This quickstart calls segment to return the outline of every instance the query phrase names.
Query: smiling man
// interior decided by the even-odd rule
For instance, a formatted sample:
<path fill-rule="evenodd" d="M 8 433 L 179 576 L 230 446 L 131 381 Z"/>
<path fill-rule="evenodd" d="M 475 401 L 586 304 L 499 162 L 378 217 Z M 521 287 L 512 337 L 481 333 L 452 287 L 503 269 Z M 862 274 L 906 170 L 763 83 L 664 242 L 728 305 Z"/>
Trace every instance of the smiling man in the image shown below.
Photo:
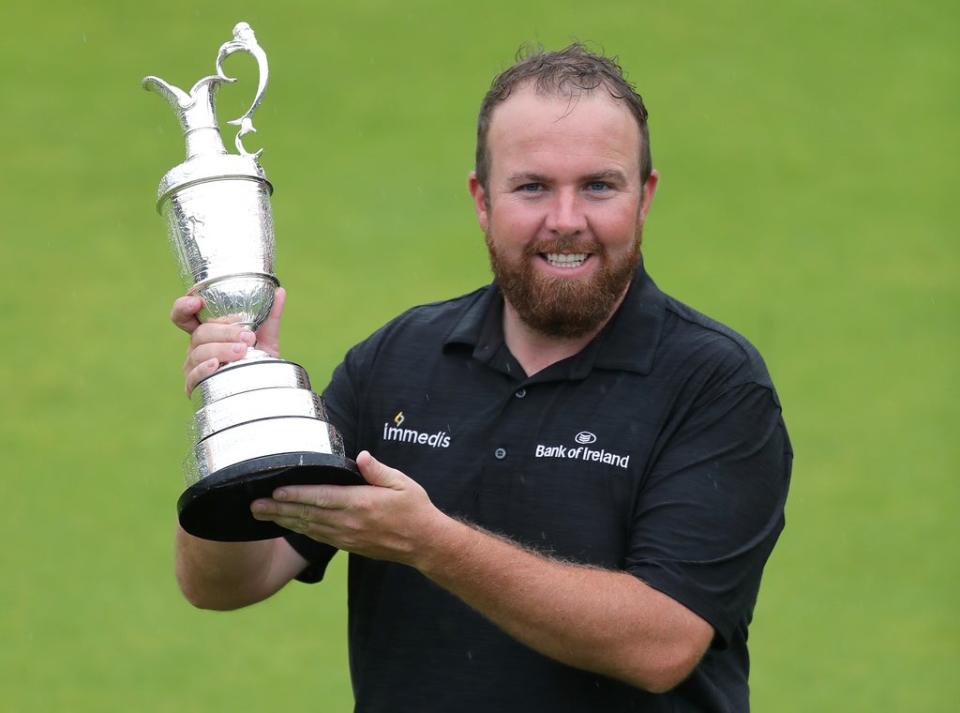
<path fill-rule="evenodd" d="M 640 259 L 640 238 L 646 213 L 656 189 L 657 174 L 651 171 L 640 126 L 625 104 L 603 89 L 580 93 L 546 92 L 531 81 L 512 88 L 509 97 L 481 116 L 477 171 L 470 176 L 469 185 L 481 227 L 485 232 L 495 278 L 504 298 L 504 329 L 509 345 L 514 334 L 524 354 L 514 354 L 529 373 L 552 363 L 560 352 L 576 353 L 608 321 L 624 297 Z"/>
<path fill-rule="evenodd" d="M 318 581 L 338 548 L 350 552 L 350 661 L 357 711 L 748 711 L 747 633 L 763 567 L 781 530 L 792 455 L 775 391 L 759 354 L 741 336 L 660 292 L 644 269 L 640 248 L 643 225 L 656 190 L 644 104 L 613 62 L 574 45 L 560 51 L 527 56 L 498 77 L 482 103 L 478 126 L 477 161 L 468 183 L 495 277 L 493 284 L 456 299 L 411 309 L 349 351 L 324 393 L 327 410 L 369 485 L 286 487 L 250 505 L 256 518 L 275 521 L 291 532 L 286 538 L 254 543 L 214 543 L 177 532 L 177 575 L 184 593 L 196 606 L 226 610 L 265 599 L 291 580 Z M 284 293 L 279 290 L 273 314 L 256 336 L 232 325 L 197 323 L 198 299 L 185 296 L 174 304 L 172 321 L 193 335 L 184 369 L 187 391 L 254 340 L 275 354 Z"/>

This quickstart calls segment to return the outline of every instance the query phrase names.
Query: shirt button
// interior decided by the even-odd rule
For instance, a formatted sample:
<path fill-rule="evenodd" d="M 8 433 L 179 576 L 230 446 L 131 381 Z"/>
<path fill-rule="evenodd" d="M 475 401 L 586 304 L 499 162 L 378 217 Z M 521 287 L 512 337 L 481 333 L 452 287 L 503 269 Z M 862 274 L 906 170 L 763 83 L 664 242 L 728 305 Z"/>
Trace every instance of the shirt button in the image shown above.
<path fill-rule="evenodd" d="M 502 460 L 506 458 L 507 453 L 505 449 L 501 447 L 496 449 L 494 455 L 498 460 Z"/>
<path fill-rule="evenodd" d="M 519 399 L 523 399 L 526 395 L 526 390 L 522 388 L 515 392 L 515 397 Z"/>

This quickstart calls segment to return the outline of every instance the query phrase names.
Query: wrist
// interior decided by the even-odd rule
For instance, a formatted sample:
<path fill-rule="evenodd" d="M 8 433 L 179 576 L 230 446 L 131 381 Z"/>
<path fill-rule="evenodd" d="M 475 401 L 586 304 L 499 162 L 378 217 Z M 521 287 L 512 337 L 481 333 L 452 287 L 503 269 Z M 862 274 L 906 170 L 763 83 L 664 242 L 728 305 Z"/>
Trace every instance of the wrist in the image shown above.
<path fill-rule="evenodd" d="M 428 578 L 435 579 L 435 574 L 449 568 L 451 560 L 461 556 L 465 540 L 465 535 L 469 533 L 470 529 L 467 525 L 449 516 L 437 509 L 431 522 L 424 530 L 423 544 L 412 555 L 412 560 L 410 564 Z"/>

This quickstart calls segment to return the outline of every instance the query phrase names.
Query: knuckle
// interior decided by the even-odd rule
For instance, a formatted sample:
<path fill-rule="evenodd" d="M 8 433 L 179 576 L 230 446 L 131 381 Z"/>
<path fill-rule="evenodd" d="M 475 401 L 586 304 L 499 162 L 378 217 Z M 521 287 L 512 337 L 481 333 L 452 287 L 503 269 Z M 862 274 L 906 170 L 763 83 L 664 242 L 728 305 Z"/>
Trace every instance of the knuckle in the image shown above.
<path fill-rule="evenodd" d="M 288 530 L 302 534 L 306 534 L 305 530 L 302 527 L 300 521 L 294 518 L 276 518 L 275 522 L 282 527 Z"/>
<path fill-rule="evenodd" d="M 217 325 L 210 323 L 205 323 L 198 326 L 191 334 L 190 343 L 194 347 L 209 343 L 216 341 L 217 331 Z"/>
<path fill-rule="evenodd" d="M 199 323 L 196 316 L 198 309 L 195 308 L 195 304 L 189 296 L 183 296 L 174 301 L 169 314 L 170 321 L 178 328 L 188 333 L 192 333 L 197 327 Z"/>
<path fill-rule="evenodd" d="M 187 360 L 191 367 L 196 367 L 201 365 L 212 358 L 216 358 L 220 363 L 224 363 L 232 361 L 242 357 L 245 349 L 239 350 L 234 349 L 235 345 L 231 343 L 210 342 L 195 346 L 189 350 Z"/>
<path fill-rule="evenodd" d="M 172 305 L 169 314 L 171 321 L 177 322 L 183 319 L 187 311 L 184 304 L 185 300 L 184 296 L 175 300 Z"/>
<path fill-rule="evenodd" d="M 322 509 L 329 507 L 330 503 L 323 486 L 312 486 L 300 491 L 294 491 L 295 497 L 302 498 L 308 502 L 311 507 Z"/>
<path fill-rule="evenodd" d="M 184 369 L 185 373 L 192 371 L 205 360 L 202 353 L 197 349 L 189 349 L 184 364 Z"/>
<path fill-rule="evenodd" d="M 185 389 L 187 397 L 189 398 L 192 392 L 200 380 L 196 369 L 189 372 L 185 379 Z"/>

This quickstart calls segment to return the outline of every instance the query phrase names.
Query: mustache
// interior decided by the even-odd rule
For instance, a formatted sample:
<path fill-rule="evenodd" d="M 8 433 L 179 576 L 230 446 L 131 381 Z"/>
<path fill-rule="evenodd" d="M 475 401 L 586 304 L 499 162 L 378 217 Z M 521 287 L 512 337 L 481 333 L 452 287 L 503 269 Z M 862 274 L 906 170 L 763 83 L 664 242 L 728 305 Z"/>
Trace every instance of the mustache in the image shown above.
<path fill-rule="evenodd" d="M 603 247 L 596 239 L 564 236 L 559 238 L 539 240 L 526 246 L 523 253 L 527 256 L 532 256 L 543 253 L 603 253 Z"/>

